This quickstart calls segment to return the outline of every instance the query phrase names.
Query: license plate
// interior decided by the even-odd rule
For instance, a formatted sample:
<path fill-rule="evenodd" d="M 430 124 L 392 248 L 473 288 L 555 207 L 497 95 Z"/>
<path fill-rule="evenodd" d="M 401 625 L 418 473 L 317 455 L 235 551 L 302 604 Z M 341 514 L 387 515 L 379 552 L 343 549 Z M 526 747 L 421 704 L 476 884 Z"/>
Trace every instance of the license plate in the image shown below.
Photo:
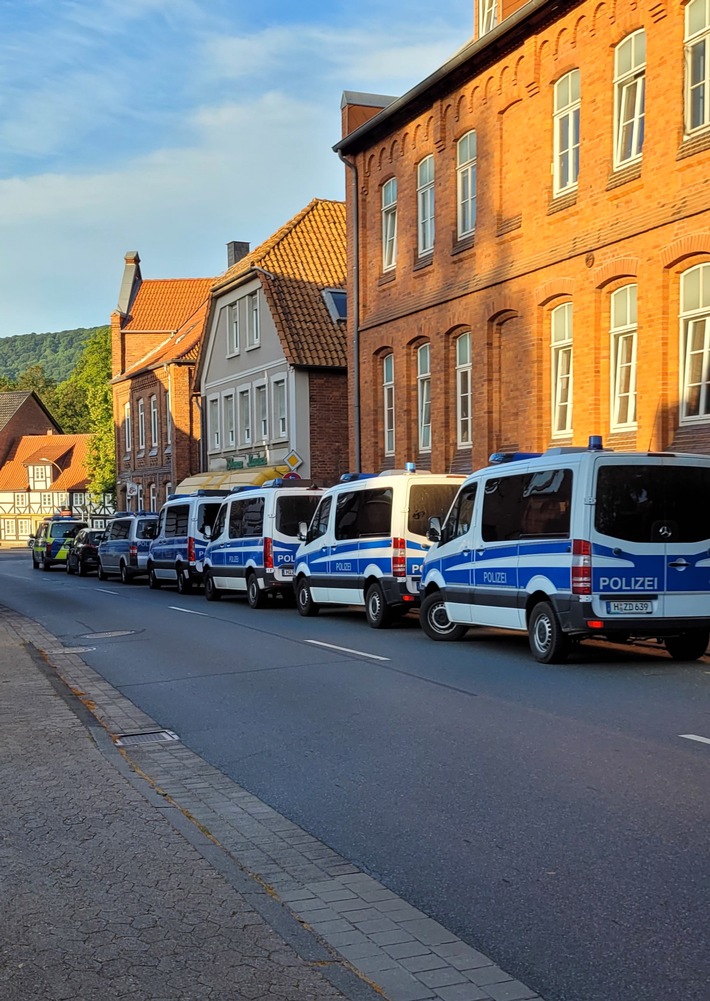
<path fill-rule="evenodd" d="M 607 614 L 651 614 L 653 611 L 653 605 L 652 601 L 634 600 L 618 601 L 607 601 Z"/>
<path fill-rule="evenodd" d="M 293 567 L 280 567 L 280 571 L 283 577 L 293 577 L 294 571 Z"/>

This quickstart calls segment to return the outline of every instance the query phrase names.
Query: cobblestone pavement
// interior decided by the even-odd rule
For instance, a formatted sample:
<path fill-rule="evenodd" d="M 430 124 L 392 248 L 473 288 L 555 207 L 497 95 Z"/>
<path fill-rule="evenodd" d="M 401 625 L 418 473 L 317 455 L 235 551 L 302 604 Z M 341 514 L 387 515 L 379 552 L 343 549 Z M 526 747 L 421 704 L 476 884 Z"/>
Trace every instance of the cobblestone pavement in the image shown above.
<path fill-rule="evenodd" d="M 71 650 L 36 624 L 0 606 L 0 782 L 10 794 L 10 809 L 0 823 L 0 871 L 9 873 L 9 909 L 0 912 L 0 997 L 8 1001 L 138 997 L 183 1001 L 213 998 L 332 999 L 410 1001 L 522 1001 L 540 997 L 483 955 L 219 772 L 177 740 L 157 741 L 160 724 L 144 714 L 81 660 L 80 649 Z M 88 730 L 63 702 L 21 642 L 34 646 L 90 709 Z M 113 737 L 142 734 L 141 742 L 124 746 L 118 772 Z"/>

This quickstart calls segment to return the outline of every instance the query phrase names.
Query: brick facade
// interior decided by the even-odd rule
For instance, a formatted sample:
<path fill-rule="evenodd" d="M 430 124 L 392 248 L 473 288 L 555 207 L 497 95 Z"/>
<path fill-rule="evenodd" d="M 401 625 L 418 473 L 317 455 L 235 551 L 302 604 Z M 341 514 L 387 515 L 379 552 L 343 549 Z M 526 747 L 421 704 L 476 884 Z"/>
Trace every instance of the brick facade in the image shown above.
<path fill-rule="evenodd" d="M 589 434 L 602 434 L 610 447 L 710 452 L 710 416 L 681 421 L 679 409 L 683 359 L 679 322 L 681 273 L 710 260 L 710 128 L 684 132 L 684 3 L 646 2 L 613 5 L 588 2 L 538 3 L 527 21 L 518 15 L 460 55 L 388 113 L 387 109 L 338 146 L 357 168 L 358 220 L 350 174 L 347 179 L 349 282 L 355 282 L 352 233 L 359 225 L 359 313 L 362 469 L 374 469 L 414 459 L 436 471 L 476 467 L 497 449 L 543 449 L 552 444 L 585 444 Z M 629 166 L 614 169 L 614 47 L 640 28 L 646 32 L 645 133 L 641 158 Z M 612 430 L 610 305 L 612 292 L 632 283 L 638 289 L 636 425 Z M 581 141 L 577 186 L 555 198 L 552 181 L 554 84 L 573 70 L 579 70 Z M 551 312 L 563 303 L 572 303 L 572 428 L 569 434 L 552 434 Z M 457 238 L 456 142 L 472 129 L 477 136 L 477 210 L 474 236 Z M 455 341 L 466 330 L 471 332 L 473 440 L 471 448 L 457 448 Z M 417 255 L 417 163 L 430 154 L 435 160 L 435 233 L 433 254 Z M 417 348 L 428 341 L 431 359 L 431 453 L 418 451 Z M 382 265 L 382 186 L 391 177 L 397 178 L 397 267 L 385 272 Z M 385 456 L 382 358 L 394 352 L 396 454 Z"/>
<path fill-rule="evenodd" d="M 310 432 L 310 451 L 312 476 L 320 487 L 334 484 L 348 468 L 349 419 L 347 401 L 347 373 L 340 371 L 312 369 L 309 373 Z"/>

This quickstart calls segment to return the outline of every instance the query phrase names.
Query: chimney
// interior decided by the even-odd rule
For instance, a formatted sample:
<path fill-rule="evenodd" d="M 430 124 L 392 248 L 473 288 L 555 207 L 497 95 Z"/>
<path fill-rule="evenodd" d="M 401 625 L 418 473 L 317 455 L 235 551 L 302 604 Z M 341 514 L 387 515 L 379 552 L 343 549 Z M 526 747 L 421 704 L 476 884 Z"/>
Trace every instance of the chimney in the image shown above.
<path fill-rule="evenodd" d="M 341 103 L 342 137 L 347 136 L 394 102 L 398 98 L 391 96 L 349 91 L 343 91 Z"/>
<path fill-rule="evenodd" d="M 48 435 L 52 435 L 54 433 L 54 429 L 53 428 L 48 428 L 46 431 L 47 436 Z"/>
<path fill-rule="evenodd" d="M 244 258 L 250 252 L 250 245 L 248 242 L 232 241 L 227 244 L 228 269 Z"/>
<path fill-rule="evenodd" d="M 128 315 L 135 296 L 142 281 L 140 266 L 140 258 L 137 252 L 130 251 L 125 254 L 124 261 L 124 270 L 117 309 L 124 316 Z"/>

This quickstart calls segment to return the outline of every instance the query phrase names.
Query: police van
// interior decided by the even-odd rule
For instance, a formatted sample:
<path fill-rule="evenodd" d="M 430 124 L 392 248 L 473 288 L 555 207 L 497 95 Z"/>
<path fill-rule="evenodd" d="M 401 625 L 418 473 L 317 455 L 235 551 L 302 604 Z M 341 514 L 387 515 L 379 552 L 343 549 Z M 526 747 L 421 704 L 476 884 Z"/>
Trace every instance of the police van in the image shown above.
<path fill-rule="evenodd" d="M 202 560 L 207 543 L 204 531 L 206 527 L 212 527 L 224 497 L 228 496 L 229 490 L 212 490 L 202 489 L 193 494 L 171 494 L 160 510 L 154 538 L 150 542 L 148 560 L 149 588 L 158 589 L 164 584 L 175 585 L 180 594 L 190 593 L 194 586 L 201 584 L 202 576 L 197 570 L 197 563 Z"/>
<path fill-rule="evenodd" d="M 111 575 L 118 575 L 123 584 L 129 584 L 137 577 L 148 573 L 148 558 L 150 542 L 153 537 L 157 520 L 157 513 L 143 510 L 135 512 L 117 512 L 107 524 L 104 536 L 98 547 L 98 579 L 104 581 Z"/>
<path fill-rule="evenodd" d="M 310 481 L 285 477 L 265 482 L 260 486 L 236 486 L 222 502 L 211 530 L 206 531 L 208 540 L 202 559 L 197 561 L 197 570 L 203 577 L 206 598 L 210 601 L 218 600 L 226 593 L 246 593 L 251 608 L 263 608 L 269 596 L 279 594 L 289 600 L 293 595 L 294 556 L 298 545 L 299 524 L 310 519 L 323 492 Z"/>
<path fill-rule="evenodd" d="M 74 536 L 83 528 L 87 527 L 87 523 L 74 517 L 70 514 L 53 516 L 45 519 L 39 525 L 32 542 L 32 558 L 33 568 L 48 571 L 54 566 L 59 564 L 66 565 L 67 555 Z"/>
<path fill-rule="evenodd" d="M 303 541 L 296 555 L 295 586 L 298 611 L 304 616 L 315 615 L 324 604 L 364 606 L 368 624 L 374 628 L 381 628 L 419 604 L 419 583 L 424 556 L 431 543 L 426 539 L 430 517 L 444 518 L 464 477 L 416 471 L 414 463 L 408 463 L 404 470 L 376 473 L 345 474 L 339 483 L 325 492 L 309 527 L 302 526 Z"/>
<path fill-rule="evenodd" d="M 675 660 L 693 660 L 706 653 L 710 629 L 710 456 L 667 453 L 616 452 L 603 449 L 601 438 L 592 435 L 588 448 L 552 448 L 541 454 L 494 454 L 489 465 L 466 478 L 443 525 L 433 520 L 429 535 L 435 543 L 424 560 L 420 622 L 427 635 L 438 640 L 459 639 L 471 625 L 500 627 L 527 632 L 532 655 L 540 662 L 564 662 L 572 641 L 596 637 L 619 641 L 645 637 L 657 638 Z"/>

